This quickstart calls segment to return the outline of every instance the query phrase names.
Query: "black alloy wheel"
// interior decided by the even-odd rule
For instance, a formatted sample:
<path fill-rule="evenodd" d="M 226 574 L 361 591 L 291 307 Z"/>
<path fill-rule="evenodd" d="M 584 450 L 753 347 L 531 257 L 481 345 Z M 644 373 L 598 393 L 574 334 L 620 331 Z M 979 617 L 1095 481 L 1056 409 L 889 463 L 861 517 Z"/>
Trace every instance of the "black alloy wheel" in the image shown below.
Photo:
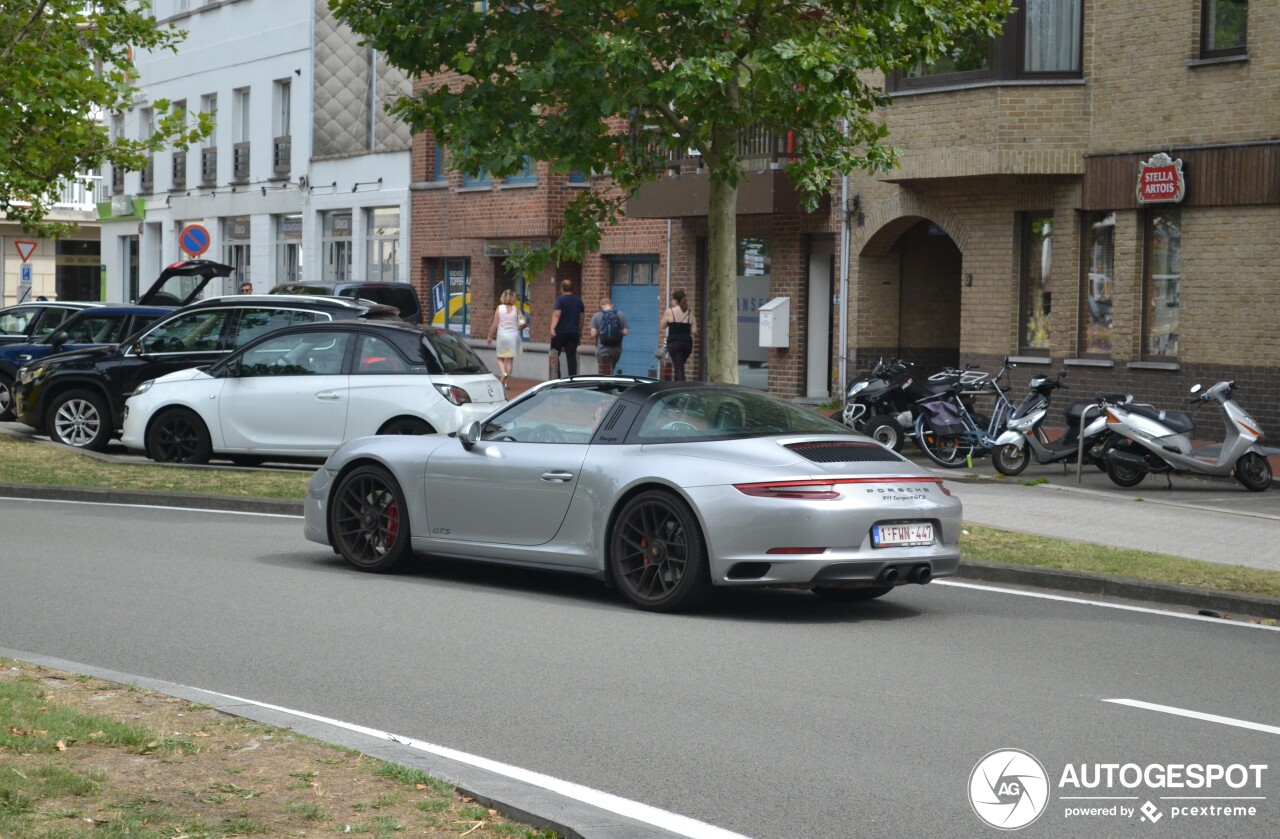
<path fill-rule="evenodd" d="M 703 538 L 693 512 L 684 501 L 671 492 L 663 490 L 650 490 L 639 494 L 628 501 L 617 517 L 611 534 L 609 564 L 614 580 L 625 596 L 639 608 L 651 611 L 670 612 L 691 607 L 705 596 L 709 587 L 706 552 Z"/>
<path fill-rule="evenodd" d="M 892 591 L 895 586 L 874 586 L 876 587 L 853 588 L 825 587 L 816 587 L 812 590 L 813 594 L 827 601 L 842 603 L 864 602 L 878 598 Z"/>
<path fill-rule="evenodd" d="M 1255 492 L 1261 492 L 1266 490 L 1271 486 L 1273 475 L 1268 459 L 1255 452 L 1248 452 L 1237 460 L 1234 469 L 1235 477 L 1249 490 Z"/>
<path fill-rule="evenodd" d="M 162 413 L 153 420 L 146 434 L 146 448 L 149 458 L 162 463 L 197 464 L 207 464 L 211 454 L 211 445 L 209 433 L 202 420 L 194 412 L 184 409 L 172 409 Z"/>
<path fill-rule="evenodd" d="M 360 570 L 372 572 L 392 571 L 411 557 L 411 537 L 407 507 L 402 490 L 393 476 L 381 466 L 363 466 L 355 469 L 340 479 L 329 499 L 329 525 L 334 547 L 347 561 Z"/>
<path fill-rule="evenodd" d="M 57 397 L 52 403 L 46 416 L 46 427 L 51 438 L 68 446 L 99 452 L 105 450 L 113 432 L 111 415 L 105 399 L 95 392 L 88 390 L 71 390 Z"/>
<path fill-rule="evenodd" d="M 0 373 L 0 421 L 10 421 L 14 419 L 13 379 L 6 374 Z"/>

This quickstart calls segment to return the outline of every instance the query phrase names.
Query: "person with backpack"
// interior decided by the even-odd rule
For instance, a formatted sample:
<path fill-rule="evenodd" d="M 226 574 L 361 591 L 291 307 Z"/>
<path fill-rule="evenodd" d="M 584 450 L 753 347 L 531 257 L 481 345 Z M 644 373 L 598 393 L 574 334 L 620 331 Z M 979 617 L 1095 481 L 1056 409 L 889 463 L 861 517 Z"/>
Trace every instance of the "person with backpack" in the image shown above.
<path fill-rule="evenodd" d="M 623 338 L 629 333 L 629 326 L 624 315 L 620 312 L 613 309 L 610 297 L 603 297 L 600 303 L 600 311 L 592 316 L 589 326 L 591 335 L 596 340 L 596 354 L 598 370 L 601 374 L 613 373 L 621 354 Z"/>

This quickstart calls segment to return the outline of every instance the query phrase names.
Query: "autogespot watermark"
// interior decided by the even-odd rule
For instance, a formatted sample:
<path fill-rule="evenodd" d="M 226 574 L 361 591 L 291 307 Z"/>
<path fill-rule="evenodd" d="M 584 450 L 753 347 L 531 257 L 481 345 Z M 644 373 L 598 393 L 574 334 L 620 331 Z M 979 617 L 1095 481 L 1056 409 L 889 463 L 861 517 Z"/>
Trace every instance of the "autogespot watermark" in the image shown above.
<path fill-rule="evenodd" d="M 989 826 L 1003 830 L 1016 830 L 1034 823 L 1049 807 L 1054 788 L 1064 819 L 1135 819 L 1153 825 L 1168 817 L 1171 822 L 1187 819 L 1211 820 L 1222 831 L 1258 815 L 1264 804 L 1263 779 L 1270 766 L 1256 763 L 1150 763 L 1066 763 L 1053 786 L 1043 764 L 1029 753 L 1012 747 L 993 751 L 977 762 L 969 777 L 968 795 L 975 814 Z"/>

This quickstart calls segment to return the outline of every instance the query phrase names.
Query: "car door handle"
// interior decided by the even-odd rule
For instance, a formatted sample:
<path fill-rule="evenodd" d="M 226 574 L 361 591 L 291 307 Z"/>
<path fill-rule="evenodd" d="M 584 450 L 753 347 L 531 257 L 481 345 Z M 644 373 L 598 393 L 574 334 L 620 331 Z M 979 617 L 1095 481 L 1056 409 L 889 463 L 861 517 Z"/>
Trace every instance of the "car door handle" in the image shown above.
<path fill-rule="evenodd" d="M 553 483 L 563 483 L 571 481 L 574 477 L 574 473 L 565 471 L 556 471 L 554 470 L 542 473 L 541 480 Z"/>
<path fill-rule="evenodd" d="M 320 392 L 315 395 L 317 399 L 329 401 L 336 401 L 341 399 L 341 394 L 336 392 Z"/>

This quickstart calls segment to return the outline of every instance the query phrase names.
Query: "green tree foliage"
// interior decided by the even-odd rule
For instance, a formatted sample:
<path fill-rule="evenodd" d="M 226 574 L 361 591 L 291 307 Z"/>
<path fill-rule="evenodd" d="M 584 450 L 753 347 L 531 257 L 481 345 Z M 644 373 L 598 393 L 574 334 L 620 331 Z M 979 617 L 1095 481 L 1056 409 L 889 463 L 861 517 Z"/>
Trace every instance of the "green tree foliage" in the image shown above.
<path fill-rule="evenodd" d="M 0 4 L 0 211 L 33 232 L 57 233 L 65 226 L 45 222 L 61 179 L 100 168 L 104 163 L 136 170 L 142 167 L 147 154 L 172 146 L 186 146 L 208 135 L 212 122 L 206 116 L 188 125 L 184 115 L 170 113 L 170 103 L 162 100 L 149 103 L 160 117 L 149 140 L 112 138 L 102 120 L 106 114 L 125 110 L 135 102 L 134 74 L 131 63 L 132 50 L 173 50 L 186 33 L 158 25 L 143 4 L 130 0 L 3 0 Z"/>
<path fill-rule="evenodd" d="M 702 317 L 708 348 L 708 378 L 736 382 L 735 203 L 741 170 L 737 138 L 749 127 L 793 134 L 799 152 L 785 170 L 812 209 L 838 174 L 858 169 L 885 170 L 894 164 L 895 152 L 881 144 L 888 132 L 877 112 L 888 103 L 879 75 L 941 57 L 957 41 L 976 33 L 995 34 L 1008 11 L 1008 0 L 521 0 L 500 4 L 455 0 L 329 0 L 333 11 L 397 66 L 428 81 L 420 91 L 397 102 L 392 109 L 416 130 L 428 129 L 449 149 L 454 170 L 508 176 L 521 168 L 524 155 L 552 162 L 555 170 L 609 172 L 609 181 L 579 193 L 566 210 L 562 234 L 548 251 L 521 255 L 528 273 L 552 261 L 576 260 L 599 244 L 601 225 L 615 222 L 628 194 L 661 174 L 664 161 L 696 150 L 710 174 L 708 298 Z"/>

